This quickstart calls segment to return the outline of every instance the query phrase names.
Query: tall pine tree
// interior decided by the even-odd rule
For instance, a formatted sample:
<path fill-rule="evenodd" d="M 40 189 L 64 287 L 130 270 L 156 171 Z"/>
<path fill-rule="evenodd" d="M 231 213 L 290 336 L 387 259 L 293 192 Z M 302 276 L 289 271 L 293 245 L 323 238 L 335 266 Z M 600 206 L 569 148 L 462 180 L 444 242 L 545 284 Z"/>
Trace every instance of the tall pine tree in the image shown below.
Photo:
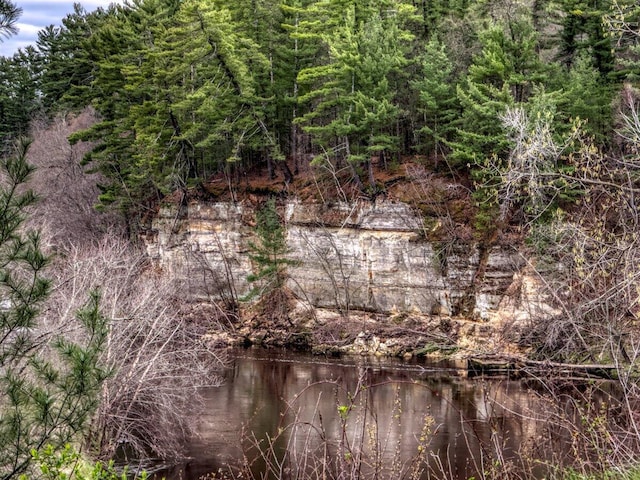
<path fill-rule="evenodd" d="M 375 188 L 371 160 L 373 154 L 382 158 L 398 149 L 398 139 L 394 125 L 401 114 L 394 97 L 396 92 L 391 86 L 393 77 L 406 63 L 407 48 L 413 36 L 402 25 L 413 8 L 398 1 L 393 9 L 384 1 L 325 1 L 316 3 L 308 12 L 313 17 L 307 19 L 305 26 L 310 36 L 314 35 L 326 47 L 326 56 L 320 59 L 321 63 L 302 70 L 297 78 L 306 88 L 299 101 L 309 106 L 299 120 L 302 126 L 328 154 L 329 161 L 348 162 L 352 169 L 352 177 L 358 186 L 363 187 L 360 168 L 365 167 L 370 187 Z"/>
<path fill-rule="evenodd" d="M 458 87 L 458 95 L 463 111 L 457 138 L 453 144 L 452 160 L 458 165 L 482 166 L 485 161 L 494 156 L 501 157 L 507 150 L 506 138 L 498 117 L 509 105 L 526 102 L 531 94 L 536 83 L 541 81 L 542 67 L 536 52 L 536 34 L 528 20 L 522 19 L 503 26 L 494 26 L 481 34 L 482 52 L 474 58 L 474 62 L 469 69 L 466 82 Z"/>
<path fill-rule="evenodd" d="M 419 152 L 438 157 L 444 157 L 448 152 L 447 143 L 452 140 L 455 130 L 456 121 L 460 113 L 453 75 L 453 66 L 445 50 L 444 46 L 434 35 L 425 46 L 424 51 L 419 59 L 421 78 L 410 83 L 418 96 L 415 126 L 416 124 L 418 139 L 417 148 Z"/>

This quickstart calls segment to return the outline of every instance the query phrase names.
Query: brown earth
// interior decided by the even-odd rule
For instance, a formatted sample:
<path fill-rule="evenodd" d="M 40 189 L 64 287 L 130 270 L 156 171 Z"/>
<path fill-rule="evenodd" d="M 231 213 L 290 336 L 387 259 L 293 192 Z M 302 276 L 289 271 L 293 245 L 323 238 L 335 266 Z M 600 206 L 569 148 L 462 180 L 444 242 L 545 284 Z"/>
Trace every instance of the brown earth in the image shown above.
<path fill-rule="evenodd" d="M 503 325 L 498 326 L 483 322 L 469 320 L 464 318 L 421 314 L 417 312 L 393 312 L 389 315 L 361 311 L 339 312 L 332 310 L 314 308 L 297 300 L 287 292 L 279 292 L 253 304 L 244 307 L 234 315 L 220 316 L 221 310 L 211 305 L 192 306 L 189 315 L 196 320 L 203 317 L 218 316 L 220 328 L 208 334 L 207 339 L 217 347 L 258 346 L 269 348 L 286 348 L 313 352 L 320 355 L 335 356 L 354 354 L 401 357 L 407 358 L 424 356 L 465 358 L 472 355 L 521 354 L 525 350 L 516 345 L 521 333 Z"/>

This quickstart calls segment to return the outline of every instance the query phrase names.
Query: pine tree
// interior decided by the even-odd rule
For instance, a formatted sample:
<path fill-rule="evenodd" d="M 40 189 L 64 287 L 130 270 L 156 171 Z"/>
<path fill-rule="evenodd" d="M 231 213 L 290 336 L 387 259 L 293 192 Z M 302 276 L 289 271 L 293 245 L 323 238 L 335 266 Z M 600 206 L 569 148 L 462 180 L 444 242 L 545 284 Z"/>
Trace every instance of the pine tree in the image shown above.
<path fill-rule="evenodd" d="M 51 25 L 39 31 L 36 43 L 39 56 L 38 67 L 40 71 L 39 88 L 45 110 L 50 113 L 60 109 L 83 109 L 91 100 L 89 86 L 97 69 L 97 58 L 91 56 L 92 48 L 87 48 L 93 33 L 98 31 L 105 22 L 122 8 L 114 4 L 106 9 L 100 8 L 88 13 L 80 4 L 76 3 L 73 12 L 63 17 L 61 26 Z"/>
<path fill-rule="evenodd" d="M 256 43 L 242 32 L 248 29 L 234 20 L 234 12 L 224 7 L 222 2 L 206 2 L 202 0 L 136 0 L 124 8 L 115 10 L 86 43 L 91 56 L 97 59 L 91 92 L 98 92 L 93 102 L 103 120 L 86 131 L 72 136 L 73 140 L 101 140 L 86 161 L 93 160 L 110 181 L 100 197 L 102 204 L 118 204 L 133 225 L 149 204 L 177 189 L 184 190 L 194 182 L 235 165 L 262 161 L 264 154 L 277 161 L 283 160 L 277 138 L 267 116 L 264 80 L 269 78 L 269 62 Z"/>
<path fill-rule="evenodd" d="M 161 197 L 177 189 L 185 189 L 189 178 L 195 177 L 195 161 L 193 145 L 184 137 L 184 119 L 176 110 L 175 105 L 183 99 L 189 87 L 189 77 L 182 58 L 175 56 L 173 51 L 167 47 L 167 38 L 178 22 L 177 14 L 179 7 L 173 0 L 146 0 L 139 3 L 136 8 L 129 12 L 128 21 L 137 48 L 124 55 L 120 69 L 130 100 L 130 106 L 123 119 L 123 124 L 133 135 L 130 152 L 128 181 L 134 192 L 150 191 Z"/>
<path fill-rule="evenodd" d="M 557 58 L 569 69 L 582 51 L 591 57 L 593 65 L 603 76 L 612 72 L 614 64 L 611 39 L 606 35 L 603 17 L 609 13 L 612 2 L 608 0 L 557 0 L 556 5 L 558 19 L 555 21 L 560 26 L 557 40 L 558 50 Z"/>
<path fill-rule="evenodd" d="M 456 139 L 451 144 L 453 151 L 450 157 L 452 165 L 460 168 L 469 167 L 476 186 L 474 194 L 479 209 L 476 219 L 476 227 L 481 234 L 490 236 L 499 226 L 495 221 L 498 214 L 494 175 L 495 170 L 500 168 L 509 150 L 509 141 L 499 118 L 509 107 L 526 102 L 535 90 L 535 86 L 541 79 L 541 67 L 536 52 L 536 35 L 531 26 L 530 20 L 522 18 L 501 26 L 495 26 L 485 31 L 481 36 L 483 47 L 481 54 L 476 56 L 469 70 L 465 85 L 458 85 L 457 91 L 462 110 L 461 126 L 457 132 Z"/>
<path fill-rule="evenodd" d="M 278 111 L 277 118 L 283 118 L 283 123 L 281 133 L 289 130 L 289 142 L 283 142 L 287 147 L 282 150 L 289 153 L 294 160 L 295 172 L 299 169 L 300 162 L 300 155 L 303 149 L 300 143 L 301 131 L 296 119 L 300 114 L 299 96 L 300 88 L 298 77 L 300 71 L 311 66 L 319 51 L 319 45 L 305 36 L 304 31 L 301 25 L 305 16 L 305 12 L 312 0 L 283 0 L 280 5 L 283 16 L 283 22 L 281 26 L 286 36 L 276 53 L 274 69 L 277 81 L 275 92 L 278 99 Z"/>
<path fill-rule="evenodd" d="M 483 164 L 487 158 L 506 150 L 506 138 L 498 120 L 499 115 L 515 102 L 511 90 L 510 79 L 513 72 L 513 66 L 503 47 L 506 39 L 502 28 L 496 27 L 483 34 L 484 47 L 481 55 L 477 56 L 469 70 L 465 84 L 457 86 L 457 93 L 462 109 L 461 127 L 458 131 L 457 139 L 452 143 L 453 151 L 451 158 L 455 166 L 478 166 Z"/>
<path fill-rule="evenodd" d="M 221 6 L 199 1 L 184 2 L 178 16 L 179 24 L 172 32 L 165 52 L 173 58 L 174 84 L 181 85 L 182 92 L 176 92 L 175 113 L 180 118 L 184 118 L 184 137 L 208 158 L 214 168 L 221 170 L 231 164 L 252 163 L 257 152 L 259 158 L 265 150 L 277 160 L 281 160 L 276 139 L 265 118 L 264 99 L 260 97 L 260 78 L 268 78 L 269 62 L 252 39 L 244 35 L 240 26 L 233 19 L 232 12 Z M 185 83 L 174 83 L 181 78 Z"/>
<path fill-rule="evenodd" d="M 25 50 L 21 50 L 11 58 L 0 57 L 0 154 L 6 153 L 6 148 L 12 139 L 20 135 L 26 134 L 31 115 L 37 107 L 36 84 L 37 70 L 33 48 L 28 46 Z M 23 11 L 9 0 L 0 0 L 0 41 L 17 33 L 17 22 Z"/>
<path fill-rule="evenodd" d="M 2 186 L 0 190 L 0 295 L 0 389 L 3 399 L 0 405 L 0 477 L 4 480 L 15 478 L 28 470 L 33 450 L 38 450 L 48 445 L 59 447 L 76 440 L 87 426 L 96 406 L 101 383 L 108 373 L 99 367 L 98 357 L 106 339 L 107 322 L 99 313 L 97 295 L 92 296 L 87 308 L 78 314 L 78 319 L 86 329 L 86 345 L 80 345 L 63 338 L 50 338 L 37 330 L 38 309 L 49 292 L 49 282 L 42 276 L 49 259 L 41 252 L 39 236 L 34 232 L 23 232 L 22 225 L 28 208 L 35 200 L 33 193 L 22 188 L 32 170 L 25 160 L 29 142 L 20 141 L 15 156 L 2 161 Z M 49 353 L 55 351 L 55 360 Z"/>
<path fill-rule="evenodd" d="M 33 116 L 40 108 L 40 102 L 38 92 L 38 56 L 35 50 L 31 46 L 20 50 L 10 58 L 0 57 L 0 151 L 6 153 L 11 149 L 11 145 L 14 139 L 28 134 L 29 126 Z"/>
<path fill-rule="evenodd" d="M 384 18 L 376 11 L 362 26 L 358 39 L 359 51 L 359 64 L 358 87 L 355 93 L 355 115 L 362 131 L 361 142 L 366 161 L 376 156 L 380 157 L 381 163 L 386 164 L 385 156 L 399 151 L 399 141 L 397 137 L 396 124 L 401 114 L 396 97 L 396 91 L 393 86 L 394 77 L 407 65 L 406 52 L 401 42 L 408 42 L 413 39 L 408 32 L 402 30 L 395 18 Z"/>
<path fill-rule="evenodd" d="M 84 161 L 105 175 L 108 180 L 101 186 L 100 207 L 118 208 L 123 213 L 132 234 L 139 218 L 162 194 L 161 189 L 175 178 L 166 172 L 173 173 L 174 159 L 165 160 L 161 155 L 167 143 L 158 144 L 153 136 L 146 136 L 143 127 L 158 122 L 170 126 L 168 115 L 160 118 L 155 114 L 156 108 L 166 113 L 166 100 L 159 88 L 151 84 L 154 58 L 148 59 L 146 55 L 153 51 L 154 27 L 158 20 L 172 15 L 173 0 L 135 0 L 126 7 L 111 9 L 95 31 L 83 44 L 93 62 L 92 80 L 89 84 L 73 90 L 76 98 L 93 104 L 102 120 L 86 130 L 70 136 L 71 141 L 87 140 L 97 142 L 96 146 Z M 154 147 L 161 156 L 147 155 Z M 159 168 L 151 168 L 160 160 Z M 163 169 L 165 164 L 169 164 L 168 170 Z M 158 98 L 158 106 L 152 102 Z M 141 128 L 139 136 L 135 128 Z"/>
<path fill-rule="evenodd" d="M 326 50 L 326 57 L 321 58 L 320 63 L 300 71 L 298 81 L 306 88 L 299 98 L 301 103 L 307 105 L 307 111 L 298 119 L 302 126 L 325 151 L 329 152 L 329 159 L 340 163 L 347 161 L 353 172 L 352 178 L 359 187 L 363 187 L 359 169 L 363 165 L 368 173 L 370 188 L 375 188 L 371 162 L 372 155 L 384 156 L 399 150 L 399 141 L 394 126 L 400 114 L 392 84 L 393 78 L 406 64 L 406 47 L 413 37 L 402 25 L 413 11 L 413 7 L 397 2 L 394 9 L 388 10 L 385 1 L 326 1 L 317 3 L 306 13 L 314 19 L 307 19 L 304 24 L 308 38 L 317 38 Z"/>
<path fill-rule="evenodd" d="M 418 117 L 415 122 L 419 127 L 418 151 L 442 157 L 446 152 L 446 143 L 452 140 L 455 129 L 455 124 L 460 112 L 453 76 L 453 66 L 445 50 L 444 46 L 434 35 L 426 45 L 419 61 L 421 68 L 421 78 L 411 83 L 413 90 L 418 93 L 417 110 Z"/>
<path fill-rule="evenodd" d="M 482 33 L 481 38 L 483 48 L 481 54 L 476 56 L 469 70 L 465 83 L 458 86 L 457 92 L 463 111 L 457 138 L 452 144 L 453 149 L 452 160 L 459 166 L 469 165 L 481 166 L 485 161 L 493 156 L 499 157 L 505 154 L 508 148 L 505 135 L 498 117 L 509 106 L 527 101 L 535 85 L 543 79 L 541 73 L 542 67 L 536 53 L 536 36 L 528 20 L 522 19 L 511 23 L 507 26 L 495 26 Z"/>
<path fill-rule="evenodd" d="M 606 145 L 611 138 L 614 88 L 608 80 L 601 75 L 586 52 L 581 52 L 577 57 L 568 73 L 564 75 L 563 92 L 558 106 L 563 114 L 565 127 L 571 124 L 572 120 L 582 119 L 582 128 L 585 133 L 592 135 L 598 144 Z"/>
<path fill-rule="evenodd" d="M 286 280 L 286 268 L 293 263 L 286 258 L 287 249 L 286 238 L 286 233 L 279 216 L 273 199 L 269 199 L 256 215 L 256 224 L 255 231 L 258 241 L 250 243 L 250 258 L 255 266 L 255 271 L 246 279 L 251 283 L 260 283 L 260 287 L 254 289 L 249 296 L 259 295 L 263 296 L 270 292 L 284 287 Z"/>
<path fill-rule="evenodd" d="M 2 41 L 2 37 L 7 37 L 16 34 L 18 30 L 16 24 L 22 13 L 22 9 L 17 6 L 9 0 L 0 0 L 0 41 Z"/>

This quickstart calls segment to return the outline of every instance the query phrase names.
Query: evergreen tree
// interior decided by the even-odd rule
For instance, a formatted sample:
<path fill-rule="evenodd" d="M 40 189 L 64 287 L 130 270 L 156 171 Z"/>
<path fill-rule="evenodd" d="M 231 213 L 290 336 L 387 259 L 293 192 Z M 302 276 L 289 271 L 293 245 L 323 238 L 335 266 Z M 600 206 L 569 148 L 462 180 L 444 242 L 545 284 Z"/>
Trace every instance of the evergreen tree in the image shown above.
<path fill-rule="evenodd" d="M 457 86 L 457 92 L 463 111 L 460 128 L 456 141 L 452 143 L 453 151 L 451 157 L 455 165 L 464 166 L 478 166 L 494 154 L 506 150 L 506 139 L 498 120 L 499 115 L 514 103 L 509 81 L 513 69 L 503 48 L 505 37 L 502 29 L 497 27 L 484 34 L 484 47 L 481 55 L 476 58 L 463 85 Z"/>
<path fill-rule="evenodd" d="M 282 150 L 289 153 L 294 159 L 295 170 L 298 171 L 302 151 L 300 126 L 295 120 L 300 115 L 299 94 L 300 88 L 298 77 L 300 71 L 311 66 L 314 60 L 319 53 L 320 46 L 305 35 L 302 23 L 305 16 L 305 12 L 312 0 L 283 0 L 280 5 L 283 16 L 283 22 L 281 26 L 286 36 L 276 53 L 274 69 L 277 81 L 275 88 L 278 112 L 275 117 L 283 119 L 284 123 L 280 132 L 282 144 L 288 146 Z M 289 131 L 289 138 L 288 145 L 281 133 Z"/>
<path fill-rule="evenodd" d="M 7 154 L 7 147 L 12 139 L 21 134 L 26 134 L 31 113 L 35 110 L 36 103 L 36 68 L 34 58 L 34 52 L 32 48 L 27 48 L 26 50 L 20 51 L 11 58 L 0 57 L 0 154 Z M 16 24 L 23 11 L 9 0 L 0 0 L 0 41 L 17 33 Z"/>
<path fill-rule="evenodd" d="M 120 71 L 129 96 L 129 109 L 124 114 L 121 125 L 132 133 L 132 144 L 129 152 L 127 182 L 137 195 L 149 192 L 160 197 L 176 189 L 185 189 L 188 178 L 195 175 L 193 146 L 183 137 L 184 119 L 175 111 L 175 106 L 188 91 L 190 78 L 184 66 L 183 62 L 167 45 L 167 38 L 177 23 L 178 6 L 171 0 L 144 0 L 129 12 L 127 21 L 137 46 L 123 56 Z"/>
<path fill-rule="evenodd" d="M 493 187 L 495 171 L 499 170 L 509 151 L 509 143 L 499 117 L 511 106 L 526 102 L 534 91 L 535 86 L 541 79 L 541 67 L 536 52 L 536 36 L 528 19 L 520 19 L 503 26 L 494 26 L 481 34 L 483 48 L 481 54 L 475 57 L 463 86 L 459 85 L 457 91 L 462 108 L 461 126 L 452 145 L 453 150 L 451 157 L 453 166 L 470 168 L 476 187 L 474 197 L 480 209 L 476 217 L 476 227 L 480 233 L 490 236 L 499 226 L 494 222 L 498 214 L 496 192 Z"/>
<path fill-rule="evenodd" d="M 286 238 L 286 233 L 276 209 L 275 201 L 271 199 L 257 212 L 255 232 L 259 242 L 250 243 L 250 258 L 255 266 L 254 273 L 248 276 L 247 280 L 252 283 L 260 282 L 260 286 L 251 292 L 250 296 L 258 295 L 263 296 L 269 292 L 283 288 L 286 280 L 286 268 L 293 263 L 286 258 L 287 249 Z"/>
<path fill-rule="evenodd" d="M 400 117 L 401 113 L 396 96 L 398 92 L 393 88 L 396 75 L 407 65 L 406 48 L 402 43 L 413 39 L 407 31 L 403 31 L 396 18 L 383 18 L 382 14 L 376 12 L 362 25 L 358 40 L 359 50 L 358 88 L 355 93 L 355 110 L 356 120 L 362 131 L 361 142 L 365 162 L 377 155 L 385 165 L 385 155 L 399 151 L 399 139 L 397 138 L 396 123 Z"/>
<path fill-rule="evenodd" d="M 12 2 L 9 0 L 0 0 L 0 41 L 2 41 L 2 37 L 7 37 L 17 33 L 17 28 L 16 24 L 22 13 L 22 9 L 18 7 Z"/>
<path fill-rule="evenodd" d="M 40 109 L 40 102 L 38 96 L 38 56 L 32 46 L 25 49 L 20 50 L 10 58 L 0 57 L 0 151 L 6 153 L 10 150 L 12 142 L 16 137 L 28 134 L 29 124 L 33 116 Z"/>
<path fill-rule="evenodd" d="M 580 52 L 586 52 L 590 57 L 594 66 L 603 76 L 612 72 L 614 65 L 611 40 L 605 32 L 603 17 L 610 12 L 611 0 L 557 0 L 556 5 L 558 19 L 555 22 L 560 26 L 557 40 L 558 52 L 557 58 L 568 68 L 572 66 Z"/>
<path fill-rule="evenodd" d="M 97 142 L 96 146 L 84 161 L 103 173 L 108 180 L 101 187 L 100 206 L 105 207 L 110 205 L 119 209 L 123 214 L 130 229 L 134 229 L 139 217 L 145 213 L 152 203 L 161 198 L 158 181 L 159 173 L 145 167 L 158 161 L 158 157 L 151 157 L 147 160 L 143 155 L 137 157 L 142 163 L 136 162 L 137 144 L 136 120 L 146 113 L 145 123 L 153 122 L 156 117 L 144 107 L 153 107 L 153 99 L 157 98 L 162 101 L 161 91 L 146 81 L 152 69 L 145 55 L 153 50 L 154 32 L 151 28 L 158 17 L 163 18 L 171 15 L 170 5 L 173 0 L 136 0 L 124 8 L 112 8 L 101 22 L 99 27 L 83 44 L 93 63 L 92 80 L 88 85 L 73 89 L 76 99 L 92 103 L 102 120 L 85 131 L 79 132 L 70 137 L 71 141 L 87 140 Z M 155 137 L 146 137 L 143 130 L 142 138 L 151 142 L 150 148 L 156 147 Z M 167 102 L 161 102 L 157 107 L 163 109 Z M 146 151 L 148 145 L 143 145 L 142 152 Z M 159 175 L 167 175 L 165 170 Z"/>
<path fill-rule="evenodd" d="M 563 114 L 564 125 L 565 129 L 574 120 L 583 120 L 582 127 L 585 133 L 592 135 L 599 145 L 605 145 L 610 141 L 612 126 L 612 106 L 614 91 L 613 87 L 607 79 L 603 77 L 592 62 L 590 57 L 584 52 L 577 56 L 569 72 L 564 74 L 563 93 L 559 100 L 559 108 Z"/>
<path fill-rule="evenodd" d="M 541 64 L 536 53 L 536 35 L 528 21 L 523 19 L 513 22 L 507 26 L 494 26 L 481 34 L 483 48 L 481 54 L 476 56 L 469 70 L 465 83 L 458 86 L 457 92 L 463 111 L 457 138 L 452 145 L 454 150 L 452 156 L 455 165 L 481 166 L 488 159 L 494 156 L 500 157 L 506 153 L 508 144 L 498 116 L 509 106 L 525 102 L 531 94 L 536 83 L 541 81 Z"/>
<path fill-rule="evenodd" d="M 452 5 L 450 0 L 419 0 L 417 7 L 422 18 L 421 25 L 422 23 L 423 37 L 429 39 L 433 38 L 434 34 L 438 32 L 441 23 L 446 16 L 447 15 L 452 13 Z"/>
<path fill-rule="evenodd" d="M 421 68 L 421 78 L 412 82 L 412 88 L 418 93 L 417 112 L 420 116 L 415 122 L 418 127 L 419 140 L 417 147 L 420 152 L 442 156 L 447 152 L 446 144 L 452 140 L 455 129 L 455 124 L 460 112 L 453 76 L 453 66 L 442 44 L 434 35 L 425 46 L 424 53 L 419 61 Z"/>
<path fill-rule="evenodd" d="M 303 127 L 325 151 L 330 152 L 329 158 L 340 163 L 346 160 L 352 168 L 354 181 L 362 188 L 362 183 L 359 174 L 359 167 L 363 165 L 368 173 L 370 187 L 375 187 L 372 171 L 371 155 L 378 155 L 383 159 L 389 153 L 397 151 L 399 142 L 394 126 L 401 113 L 395 98 L 396 92 L 391 86 L 393 77 L 406 65 L 406 49 L 413 36 L 403 27 L 404 20 L 414 10 L 408 5 L 397 3 L 394 10 L 388 10 L 385 1 L 354 1 L 348 2 L 326 1 L 317 3 L 307 12 L 315 19 L 306 21 L 307 35 L 317 37 L 326 48 L 327 55 L 322 63 L 302 70 L 297 78 L 305 88 L 305 92 L 299 98 L 302 103 L 309 105 L 308 111 L 298 119 Z"/>
<path fill-rule="evenodd" d="M 85 107 L 92 99 L 87 96 L 89 86 L 96 72 L 96 58 L 91 57 L 92 49 L 88 48 L 88 43 L 93 33 L 98 31 L 103 23 L 121 7 L 113 5 L 107 9 L 99 8 L 89 13 L 81 5 L 76 3 L 73 12 L 65 16 L 62 21 L 62 26 L 51 25 L 38 32 L 38 37 L 36 43 L 40 59 L 39 68 L 41 72 L 39 86 L 40 94 L 42 98 L 43 105 L 48 112 L 53 112 L 58 109 L 71 107 L 77 109 Z"/>
<path fill-rule="evenodd" d="M 224 1 L 208 2 L 200 0 L 136 0 L 126 8 L 119 9 L 105 20 L 87 43 L 91 56 L 98 59 L 91 91 L 100 93 L 93 101 L 103 120 L 87 131 L 75 135 L 72 139 L 103 140 L 88 158 L 94 160 L 110 181 L 101 197 L 103 203 L 116 202 L 132 220 L 142 212 L 149 200 L 154 201 L 176 189 L 185 189 L 190 184 L 233 165 L 250 164 L 262 161 L 264 157 L 277 162 L 284 160 L 273 125 L 267 117 L 272 99 L 263 96 L 270 93 L 271 64 L 256 42 L 243 32 L 252 30 L 234 18 L 240 14 L 236 6 L 232 9 L 224 8 Z"/>
<path fill-rule="evenodd" d="M 100 386 L 107 373 L 99 366 L 98 357 L 106 339 L 107 327 L 105 319 L 99 314 L 97 296 L 93 296 L 86 310 L 79 313 L 78 318 L 87 330 L 87 343 L 83 346 L 62 338 L 49 338 L 37 330 L 37 318 L 39 306 L 49 293 L 49 282 L 42 276 L 48 260 L 41 250 L 37 233 L 23 231 L 22 226 L 28 208 L 35 200 L 34 194 L 22 188 L 32 170 L 25 160 L 29 142 L 19 142 L 16 155 L 2 161 L 2 186 L 0 190 L 0 299 L 0 389 L 3 393 L 0 408 L 0 478 L 7 480 L 26 472 L 30 464 L 32 450 L 38 450 L 49 444 L 57 448 L 77 439 L 87 426 L 95 409 Z M 57 354 L 54 362 L 48 350 Z"/>
<path fill-rule="evenodd" d="M 264 154 L 269 155 L 277 161 L 283 160 L 275 136 L 265 117 L 265 99 L 260 96 L 261 80 L 268 77 L 270 62 L 260 51 L 255 41 L 242 34 L 242 29 L 233 19 L 232 12 L 223 7 L 206 2 L 183 2 L 178 16 L 179 24 L 171 33 L 171 41 L 167 43 L 167 54 L 173 58 L 173 75 L 179 74 L 186 79 L 180 101 L 175 101 L 175 110 L 177 117 L 185 119 L 184 137 L 207 157 L 211 167 L 217 170 L 226 169 L 228 164 L 252 163 L 257 155 L 259 162 Z M 176 91 L 175 99 L 179 98 L 180 93 Z"/>

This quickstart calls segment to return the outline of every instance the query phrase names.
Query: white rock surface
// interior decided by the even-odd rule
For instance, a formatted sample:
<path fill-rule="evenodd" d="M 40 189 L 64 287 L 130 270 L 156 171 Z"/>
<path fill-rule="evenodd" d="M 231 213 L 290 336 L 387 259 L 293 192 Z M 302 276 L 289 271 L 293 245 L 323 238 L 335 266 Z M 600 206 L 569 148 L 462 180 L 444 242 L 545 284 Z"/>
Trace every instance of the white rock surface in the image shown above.
<path fill-rule="evenodd" d="M 384 313 L 395 311 L 417 311 L 443 315 L 460 314 L 488 320 L 495 314 L 506 291 L 520 267 L 517 255 L 497 248 L 490 252 L 482 281 L 471 289 L 480 258 L 477 246 L 473 244 L 454 245 L 443 253 L 440 245 L 427 242 L 422 234 L 422 221 L 407 204 L 391 202 L 322 205 L 288 201 L 283 210 L 287 231 L 288 257 L 297 263 L 289 268 L 289 286 L 299 297 L 315 306 L 343 310 L 367 310 Z M 148 254 L 178 282 L 185 282 L 189 292 L 203 298 L 245 294 L 251 289 L 245 277 L 251 273 L 250 242 L 254 240 L 255 210 L 249 204 L 220 202 L 216 203 L 192 203 L 180 209 L 170 206 L 160 210 L 153 222 L 151 233 L 145 238 Z"/>

